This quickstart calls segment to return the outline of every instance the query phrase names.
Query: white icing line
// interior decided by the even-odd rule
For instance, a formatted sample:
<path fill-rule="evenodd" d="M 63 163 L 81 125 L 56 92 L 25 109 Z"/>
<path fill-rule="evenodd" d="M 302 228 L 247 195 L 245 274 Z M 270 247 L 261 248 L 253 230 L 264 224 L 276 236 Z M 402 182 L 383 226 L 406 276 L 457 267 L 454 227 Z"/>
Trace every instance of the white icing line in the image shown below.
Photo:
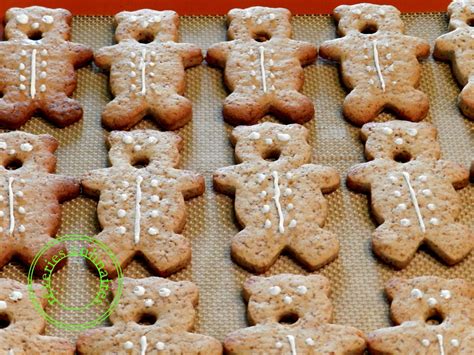
<path fill-rule="evenodd" d="M 296 345 L 295 338 L 293 335 L 287 335 L 287 338 L 290 345 L 291 350 L 291 354 L 293 355 L 297 355 Z"/>
<path fill-rule="evenodd" d="M 264 61 L 265 60 L 264 55 L 265 48 L 262 46 L 259 47 L 260 59 L 260 67 L 262 80 L 262 84 L 264 93 L 268 92 L 267 91 L 266 79 L 266 75 Z"/>
<path fill-rule="evenodd" d="M 142 176 L 138 176 L 136 180 L 136 190 L 135 207 L 135 211 L 134 232 L 134 241 L 136 245 L 139 242 L 140 238 L 140 222 L 141 216 L 140 205 L 142 197 L 141 184 L 143 180 Z"/>
<path fill-rule="evenodd" d="M 33 49 L 32 51 L 31 62 L 31 71 L 30 90 L 30 94 L 32 98 L 35 98 L 36 92 L 36 59 L 37 49 Z"/>
<path fill-rule="evenodd" d="M 8 182 L 8 187 L 9 207 L 10 223 L 9 230 L 9 234 L 12 234 L 15 226 L 14 207 L 14 197 L 13 190 L 12 186 L 14 179 L 13 177 L 9 177 Z"/>
<path fill-rule="evenodd" d="M 145 355 L 147 347 L 147 340 L 146 336 L 142 336 L 140 339 L 140 353 L 141 355 Z"/>
<path fill-rule="evenodd" d="M 278 172 L 274 171 L 273 170 L 272 174 L 274 182 L 274 189 L 275 191 L 273 199 L 274 199 L 277 210 L 279 217 L 279 232 L 282 233 L 284 232 L 284 226 L 283 224 L 284 220 L 281 206 L 280 201 L 280 197 L 281 193 L 279 185 L 279 181 Z"/>
<path fill-rule="evenodd" d="M 443 335 L 439 334 L 436 335 L 438 340 L 440 351 L 440 355 L 445 355 L 445 353 L 443 341 Z"/>
<path fill-rule="evenodd" d="M 375 65 L 376 69 L 382 88 L 383 92 L 385 92 L 385 83 L 381 70 L 379 60 L 379 56 L 377 47 L 377 43 L 375 40 L 373 43 L 373 52 Z"/>
<path fill-rule="evenodd" d="M 143 49 L 142 51 L 142 55 L 140 63 L 141 75 L 141 83 L 142 85 L 141 94 L 144 95 L 146 94 L 146 49 Z"/>
<path fill-rule="evenodd" d="M 402 172 L 402 174 L 408 187 L 410 195 L 411 200 L 415 209 L 416 214 L 417 216 L 421 231 L 422 231 L 424 234 L 426 230 L 422 215 L 419 206 L 415 191 L 414 190 L 410 182 L 410 177 L 409 173 L 405 172 Z"/>

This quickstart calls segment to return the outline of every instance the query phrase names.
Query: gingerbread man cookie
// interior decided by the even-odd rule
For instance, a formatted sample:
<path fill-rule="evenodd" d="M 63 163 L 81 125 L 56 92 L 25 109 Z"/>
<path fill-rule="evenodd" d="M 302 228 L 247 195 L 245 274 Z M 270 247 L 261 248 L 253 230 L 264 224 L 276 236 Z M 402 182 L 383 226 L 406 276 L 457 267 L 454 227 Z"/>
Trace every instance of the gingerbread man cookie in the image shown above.
<path fill-rule="evenodd" d="M 35 135 L 19 131 L 0 134 L 0 267 L 2 267 L 15 256 L 28 265 L 32 262 L 35 256 L 47 242 L 56 235 L 60 225 L 61 217 L 60 203 L 70 200 L 78 196 L 80 191 L 79 182 L 72 178 L 53 174 L 56 166 L 56 160 L 54 153 L 58 146 L 56 139 L 48 135 Z M 38 260 L 36 271 L 42 272 L 51 256 L 64 249 L 64 245 L 58 244 L 48 250 L 44 258 Z"/>
<path fill-rule="evenodd" d="M 76 86 L 76 78 L 75 69 L 88 63 L 92 58 L 92 51 L 89 47 L 69 41 L 71 36 L 71 25 L 72 16 L 69 11 L 62 9 L 53 9 L 34 6 L 26 8 L 10 8 L 6 14 L 5 41 L 0 42 L 0 127 L 12 129 L 18 128 L 28 121 L 33 115 L 40 113 L 49 121 L 59 127 L 64 127 L 81 119 L 83 112 L 81 105 L 75 100 L 70 98 Z"/>
<path fill-rule="evenodd" d="M 289 10 L 281 8 L 270 8 L 257 6 L 244 9 L 232 9 L 227 16 L 229 41 L 215 44 L 210 47 L 207 52 L 206 61 L 211 65 L 225 68 L 224 77 L 226 85 L 232 93 L 225 99 L 223 109 L 224 120 L 233 125 L 246 124 L 254 124 L 265 115 L 271 113 L 285 121 L 303 123 L 311 119 L 314 115 L 314 106 L 312 101 L 307 97 L 299 92 L 302 88 L 304 80 L 304 75 L 302 67 L 313 63 L 317 56 L 317 48 L 312 44 L 291 39 L 291 14 Z"/>
<path fill-rule="evenodd" d="M 43 354 L 72 355 L 75 353 L 75 346 L 66 339 L 43 335 L 46 325 L 46 320 L 40 315 L 30 299 L 28 286 L 11 279 L 0 279 L 0 322 L 2 326 L 0 330 L 0 353 L 11 355 L 39 355 Z M 46 306 L 47 299 L 41 296 L 43 287 L 37 284 L 33 284 L 33 292 L 35 292 L 43 308 Z"/>
<path fill-rule="evenodd" d="M 260 273 L 269 269 L 283 251 L 287 251 L 309 270 L 315 270 L 336 258 L 339 250 L 339 244 L 334 234 L 322 228 L 327 216 L 327 201 L 322 195 L 337 190 L 340 180 L 336 169 L 311 163 L 311 147 L 307 142 L 308 130 L 299 124 L 284 125 L 269 123 L 263 123 L 252 127 L 240 126 L 233 130 L 231 140 L 235 147 L 236 161 L 241 164 L 219 169 L 214 175 L 214 186 L 217 191 L 235 196 L 236 217 L 244 229 L 232 238 L 232 256 L 237 263 L 252 271 Z"/>
<path fill-rule="evenodd" d="M 77 342 L 78 354 L 87 355 L 101 355 L 105 353 L 122 354 L 196 354 L 217 355 L 222 354 L 222 345 L 214 338 L 200 334 L 190 333 L 194 326 L 196 319 L 196 308 L 198 301 L 198 289 L 193 283 L 186 281 L 175 282 L 156 277 L 150 277 L 141 279 L 123 278 L 123 292 L 116 309 L 110 316 L 111 327 L 88 330 L 80 336 Z M 117 285 L 115 280 L 112 290 L 115 294 Z"/>
<path fill-rule="evenodd" d="M 224 341 L 224 347 L 227 354 L 285 354 L 300 355 L 331 354 L 350 355 L 363 354 L 366 347 L 366 342 L 362 332 L 352 327 L 332 324 L 332 306 L 328 297 L 330 292 L 329 282 L 325 277 L 317 275 L 306 276 L 286 274 L 282 274 L 266 278 L 260 277 L 251 277 L 244 283 L 243 295 L 248 305 L 248 319 L 253 326 L 235 331 L 228 335 Z"/>
<path fill-rule="evenodd" d="M 417 89 L 421 74 L 420 65 L 418 59 L 428 57 L 430 50 L 429 44 L 426 40 L 404 35 L 404 25 L 400 17 L 400 12 L 393 6 L 383 6 L 364 3 L 351 6 L 345 5 L 338 6 L 334 11 L 334 16 L 338 24 L 338 31 L 342 38 L 324 42 L 320 48 L 320 57 L 340 62 L 343 83 L 351 92 L 345 99 L 343 105 L 343 112 L 346 118 L 355 124 L 360 125 L 373 120 L 385 109 L 392 110 L 402 118 L 412 121 L 418 121 L 426 117 L 429 107 L 429 103 L 427 95 Z"/>
<path fill-rule="evenodd" d="M 126 266 L 136 254 L 142 255 L 156 273 L 167 276 L 186 266 L 191 258 L 191 248 L 188 241 L 181 234 L 185 224 L 185 200 L 201 195 L 204 191 L 204 180 L 201 175 L 188 171 L 175 169 L 179 162 L 179 151 L 182 145 L 182 140 L 177 134 L 146 130 L 137 130 L 130 132 L 113 131 L 108 138 L 108 142 L 111 147 L 109 154 L 112 167 L 93 171 L 85 175 L 82 181 L 84 192 L 92 196 L 99 196 L 98 213 L 99 222 L 103 229 L 96 238 L 108 245 L 116 256 L 122 267 Z M 107 260 L 104 269 L 114 277 L 116 273 L 112 260 L 104 254 L 101 260 Z"/>
<path fill-rule="evenodd" d="M 383 123 L 371 123 L 364 125 L 361 131 L 362 140 L 366 142 L 365 150 L 368 162 L 354 166 L 348 171 L 347 184 L 351 189 L 371 194 L 372 211 L 376 220 L 380 225 L 373 234 L 373 249 L 380 258 L 398 268 L 407 266 L 421 244 L 425 244 L 449 265 L 459 262 L 474 248 L 474 235 L 468 227 L 457 222 L 461 207 L 460 199 L 455 190 L 464 187 L 468 184 L 469 171 L 460 164 L 440 159 L 440 149 L 437 139 L 437 129 L 429 123 L 415 123 L 399 121 L 392 121 Z"/>
<path fill-rule="evenodd" d="M 200 64 L 202 60 L 201 49 L 195 45 L 184 43 L 177 43 L 178 36 L 179 18 L 177 13 L 173 11 L 156 11 L 147 9 L 133 12 L 120 12 L 114 17 L 117 24 L 115 35 L 118 44 L 102 48 L 95 52 L 95 63 L 100 67 L 110 71 L 110 86 L 112 94 L 115 98 L 107 104 L 102 114 L 102 124 L 109 129 L 129 129 L 148 115 L 154 119 L 161 128 L 168 130 L 175 130 L 185 125 L 192 117 L 192 106 L 191 101 L 183 96 L 185 88 L 185 69 Z"/>
<path fill-rule="evenodd" d="M 439 59 L 451 62 L 454 74 L 459 83 L 464 87 L 458 98 L 458 103 L 462 112 L 470 119 L 474 121 L 474 30 L 472 26 L 472 22 L 474 15 L 474 1 L 456 0 L 448 6 L 448 12 L 450 16 L 449 27 L 450 32 L 437 38 L 435 45 L 434 56 Z"/>
<path fill-rule="evenodd" d="M 474 286 L 463 279 L 453 279 L 449 280 L 433 276 L 425 276 L 407 280 L 396 278 L 389 281 L 386 287 L 386 292 L 391 305 L 391 317 L 396 326 L 377 330 L 367 336 L 370 354 L 413 354 L 468 355 L 472 355 L 474 350 Z"/>

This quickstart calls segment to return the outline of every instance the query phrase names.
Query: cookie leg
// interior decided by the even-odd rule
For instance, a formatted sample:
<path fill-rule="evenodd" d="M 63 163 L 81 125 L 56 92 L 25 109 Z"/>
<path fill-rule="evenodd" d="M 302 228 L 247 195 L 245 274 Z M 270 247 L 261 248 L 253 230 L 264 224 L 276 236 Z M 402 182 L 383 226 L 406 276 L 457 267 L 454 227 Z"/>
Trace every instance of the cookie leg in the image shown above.
<path fill-rule="evenodd" d="M 406 267 L 414 256 L 423 240 L 421 233 L 412 234 L 406 229 L 402 230 L 398 228 L 390 228 L 388 223 L 384 223 L 377 228 L 373 233 L 372 246 L 376 255 L 386 262 L 400 269 Z"/>
<path fill-rule="evenodd" d="M 271 106 L 271 112 L 284 121 L 293 122 L 302 124 L 312 119 L 314 115 L 315 111 L 313 102 L 306 96 L 295 90 L 283 90 L 277 92 Z"/>
<path fill-rule="evenodd" d="M 233 125 L 251 125 L 256 123 L 264 116 L 268 113 L 269 107 L 264 101 L 262 95 L 256 92 L 246 93 L 235 91 L 225 99 L 223 106 L 223 114 L 225 121 Z"/>
<path fill-rule="evenodd" d="M 444 225 L 432 231 L 427 231 L 426 244 L 445 262 L 450 265 L 456 264 L 469 254 L 474 247 L 474 235 L 467 226 L 457 223 Z"/>
<path fill-rule="evenodd" d="M 178 234 L 158 235 L 154 243 L 148 243 L 140 249 L 142 255 L 154 272 L 163 277 L 166 277 L 187 266 L 191 259 L 191 247 L 187 239 Z"/>
<path fill-rule="evenodd" d="M 79 102 L 69 97 L 63 93 L 59 93 L 53 96 L 48 96 L 42 106 L 42 111 L 46 119 L 54 124 L 59 127 L 65 127 L 74 123 L 80 120 L 83 115 L 83 111 L 81 106 Z"/>
<path fill-rule="evenodd" d="M 53 258 L 55 260 L 61 256 L 61 253 L 67 254 L 67 249 L 65 244 L 59 243 L 47 249 L 37 261 L 34 273 L 37 275 L 42 275 L 49 272 L 54 269 L 55 272 L 65 266 L 67 261 L 66 258 L 54 266 L 51 265 L 54 264 Z M 44 237 L 37 237 L 33 238 L 26 236 L 24 237 L 30 240 L 25 242 L 24 246 L 21 249 L 16 251 L 16 256 L 28 267 L 30 266 L 35 258 L 42 250 L 45 245 L 52 240 L 50 237 L 45 235 Z"/>
<path fill-rule="evenodd" d="M 316 270 L 328 263 L 332 261 L 337 257 L 339 250 L 339 242 L 334 234 L 326 230 L 319 228 L 311 233 L 305 233 L 302 231 L 309 231 L 315 228 L 308 224 L 308 225 L 299 227 L 301 228 L 295 232 L 295 237 L 292 239 L 288 248 L 291 254 L 306 268 L 311 271 Z"/>
<path fill-rule="evenodd" d="M 149 103 L 151 114 L 159 126 L 166 130 L 175 130 L 182 127 L 192 119 L 192 104 L 190 100 L 176 93 L 171 94 L 166 92 L 166 95 L 161 96 L 158 98 L 150 101 Z"/>
<path fill-rule="evenodd" d="M 429 101 L 427 95 L 421 91 L 410 87 L 409 87 L 401 92 L 397 92 L 391 95 L 389 102 L 387 103 L 387 107 L 393 111 L 402 118 L 407 120 L 416 122 L 421 120 L 426 117 L 429 109 Z"/>
<path fill-rule="evenodd" d="M 249 270 L 258 273 L 262 273 L 268 270 L 274 263 L 284 248 L 284 244 L 278 242 L 278 237 L 270 234 L 266 235 L 262 235 L 264 232 L 248 227 L 241 231 L 232 239 L 231 254 L 236 263 Z M 279 238 L 281 240 L 284 238 Z"/>
<path fill-rule="evenodd" d="M 358 86 L 351 91 L 346 97 L 343 104 L 343 114 L 349 121 L 357 125 L 362 125 L 375 119 L 383 110 L 385 106 L 385 100 L 379 95 L 369 91 L 367 87 L 362 87 Z"/>
<path fill-rule="evenodd" d="M 20 127 L 25 123 L 33 116 L 35 109 L 33 104 L 29 97 L 25 97 L 17 93 L 6 93 L 4 97 L 0 99 L 0 127 L 10 129 L 16 129 Z"/>
<path fill-rule="evenodd" d="M 106 105 L 102 114 L 102 123 L 104 127 L 110 130 L 128 130 L 140 121 L 148 113 L 148 106 L 144 100 L 140 98 L 132 98 L 124 95 L 122 96 L 118 96 Z"/>
<path fill-rule="evenodd" d="M 464 87 L 459 96 L 458 99 L 459 106 L 464 115 L 471 119 L 472 120 L 474 120 L 474 81 L 470 80 L 466 86 Z"/>

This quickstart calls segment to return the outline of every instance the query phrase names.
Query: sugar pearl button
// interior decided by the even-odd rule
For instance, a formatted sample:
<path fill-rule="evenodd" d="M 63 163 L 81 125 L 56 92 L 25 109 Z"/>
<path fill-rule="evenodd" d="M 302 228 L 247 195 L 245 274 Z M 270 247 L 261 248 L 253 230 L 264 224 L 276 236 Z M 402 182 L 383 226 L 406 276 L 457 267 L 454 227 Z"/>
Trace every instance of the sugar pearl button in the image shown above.
<path fill-rule="evenodd" d="M 403 139 L 399 137 L 400 138 L 396 138 L 394 141 L 394 143 L 398 145 L 402 145 L 404 143 Z"/>
<path fill-rule="evenodd" d="M 22 292 L 18 291 L 13 291 L 12 293 L 11 291 L 9 298 L 14 301 L 22 300 L 23 296 Z"/>
<path fill-rule="evenodd" d="M 117 233 L 120 234 L 125 234 L 126 230 L 127 229 L 123 226 L 119 226 L 116 230 Z"/>
<path fill-rule="evenodd" d="M 427 205 L 427 208 L 432 211 L 436 209 L 436 205 L 432 203 L 431 203 Z"/>
<path fill-rule="evenodd" d="M 290 202 L 287 206 L 287 207 L 288 210 L 292 210 L 294 207 L 295 206 L 291 203 Z"/>
<path fill-rule="evenodd" d="M 293 300 L 291 296 L 285 296 L 284 299 L 284 303 L 287 304 L 291 304 Z"/>
<path fill-rule="evenodd" d="M 407 209 L 407 205 L 404 203 L 399 204 L 397 207 L 399 210 L 405 210 Z"/>
<path fill-rule="evenodd" d="M 133 344 L 131 341 L 127 341 L 123 344 L 123 348 L 127 350 L 128 350 L 132 349 L 134 345 Z"/>
<path fill-rule="evenodd" d="M 162 342 L 157 342 L 156 345 L 156 349 L 159 350 L 164 350 L 165 348 L 165 344 Z"/>
<path fill-rule="evenodd" d="M 431 298 L 428 299 L 427 302 L 430 307 L 433 307 L 437 304 L 437 300 L 436 299 L 431 297 Z"/>
<path fill-rule="evenodd" d="M 420 175 L 418 178 L 418 180 L 422 182 L 426 182 L 427 180 L 427 176 L 424 175 Z"/>
<path fill-rule="evenodd" d="M 423 189 L 425 190 L 422 190 L 422 193 L 423 195 L 428 197 L 432 195 L 432 194 L 431 190 L 427 189 Z"/>
<path fill-rule="evenodd" d="M 4 301 L 0 301 L 0 310 L 4 310 L 7 309 L 7 303 Z"/>
<path fill-rule="evenodd" d="M 451 341 L 450 342 L 453 347 L 459 347 L 460 343 L 458 339 L 451 339 Z"/>
<path fill-rule="evenodd" d="M 23 197 L 24 195 L 23 191 L 18 191 L 14 194 L 18 197 Z"/>
<path fill-rule="evenodd" d="M 19 232 L 21 233 L 25 232 L 26 229 L 24 225 L 20 225 L 18 229 Z"/>
<path fill-rule="evenodd" d="M 276 342 L 275 345 L 275 347 L 279 349 L 283 347 L 283 344 L 280 342 Z"/>
<path fill-rule="evenodd" d="M 309 346 L 314 346 L 315 344 L 314 340 L 311 338 L 307 338 L 305 341 L 305 343 Z"/>
<path fill-rule="evenodd" d="M 393 131 L 390 127 L 383 127 L 383 133 L 385 133 L 386 135 L 390 135 L 394 132 Z"/>
<path fill-rule="evenodd" d="M 156 228 L 152 227 L 151 226 L 148 230 L 148 234 L 152 235 L 156 235 L 158 234 L 158 230 Z"/>
<path fill-rule="evenodd" d="M 434 218 L 431 218 L 429 222 L 431 222 L 429 223 L 433 225 L 437 225 L 439 224 L 439 220 L 438 219 L 433 217 Z"/>
<path fill-rule="evenodd" d="M 403 226 L 410 226 L 411 224 L 410 220 L 405 218 L 403 219 L 401 219 L 400 224 Z"/>
<path fill-rule="evenodd" d="M 117 216 L 121 218 L 125 217 L 127 213 L 126 212 L 125 210 L 121 209 L 120 208 L 117 212 Z"/>
<path fill-rule="evenodd" d="M 169 297 L 171 293 L 171 290 L 165 287 L 161 287 L 163 288 L 160 288 L 158 294 L 159 292 L 160 297 Z"/>
<path fill-rule="evenodd" d="M 413 290 L 412 288 L 411 295 L 414 297 L 418 299 L 422 299 L 423 298 L 423 294 L 422 291 L 416 288 L 414 288 Z"/>
<path fill-rule="evenodd" d="M 267 219 L 265 222 L 264 227 L 267 229 L 269 229 L 272 225 L 271 221 Z"/>
<path fill-rule="evenodd" d="M 423 346 L 427 347 L 430 346 L 430 341 L 427 339 L 423 339 L 421 342 Z"/>
<path fill-rule="evenodd" d="M 282 289 L 278 286 L 273 286 L 269 288 L 269 291 L 271 295 L 275 296 L 279 294 L 280 294 L 281 290 Z"/>
<path fill-rule="evenodd" d="M 397 197 L 401 197 L 401 192 L 397 190 L 396 189 L 393 193 L 393 195 Z"/>
<path fill-rule="evenodd" d="M 298 294 L 303 295 L 307 293 L 307 287 L 303 285 L 299 286 L 298 285 L 297 290 Z"/>
<path fill-rule="evenodd" d="M 408 135 L 412 136 L 416 136 L 418 132 L 417 129 L 413 128 L 411 128 L 407 130 Z"/>
<path fill-rule="evenodd" d="M 259 139 L 260 138 L 260 134 L 257 132 L 252 132 L 249 136 L 250 139 L 255 140 Z"/>
<path fill-rule="evenodd" d="M 123 140 L 122 138 L 123 143 L 128 144 L 134 143 L 133 142 L 133 137 L 129 135 L 127 135 L 123 136 Z"/>
<path fill-rule="evenodd" d="M 443 290 L 440 292 L 440 296 L 445 299 L 450 299 L 451 297 L 451 292 L 448 290 Z"/>
<path fill-rule="evenodd" d="M 265 138 L 265 142 L 268 146 L 269 145 L 273 144 L 273 140 L 271 138 L 267 138 L 266 140 Z"/>
<path fill-rule="evenodd" d="M 264 213 L 268 213 L 270 210 L 270 206 L 268 205 L 264 205 L 262 208 L 262 212 Z"/>
<path fill-rule="evenodd" d="M 145 294 L 145 288 L 142 286 L 135 286 L 133 290 L 133 293 L 138 296 L 141 296 Z"/>
<path fill-rule="evenodd" d="M 27 24 L 29 19 L 30 18 L 26 15 L 24 14 L 20 14 L 16 16 L 16 21 L 21 24 Z"/>
<path fill-rule="evenodd" d="M 297 221 L 294 219 L 292 219 L 289 224 L 289 228 L 295 228 L 297 224 Z"/>
<path fill-rule="evenodd" d="M 154 302 L 152 299 L 145 299 L 144 302 L 145 307 L 147 307 L 148 308 L 153 306 Z"/>

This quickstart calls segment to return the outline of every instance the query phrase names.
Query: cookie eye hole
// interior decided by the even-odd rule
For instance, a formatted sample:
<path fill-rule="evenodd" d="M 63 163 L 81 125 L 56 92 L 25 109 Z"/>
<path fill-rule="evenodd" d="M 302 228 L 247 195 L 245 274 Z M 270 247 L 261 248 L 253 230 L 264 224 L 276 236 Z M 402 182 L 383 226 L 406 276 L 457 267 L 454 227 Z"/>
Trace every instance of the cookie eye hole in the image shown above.
<path fill-rule="evenodd" d="M 281 151 L 276 149 L 272 149 L 263 153 L 263 159 L 267 160 L 268 161 L 275 161 L 279 159 L 281 154 Z"/>
<path fill-rule="evenodd" d="M 279 320 L 279 323 L 288 325 L 296 323 L 299 319 L 299 317 L 296 313 L 292 312 L 288 313 L 286 313 L 281 316 Z"/>
<path fill-rule="evenodd" d="M 440 325 L 444 320 L 442 316 L 437 312 L 435 312 L 435 313 L 428 317 L 425 322 L 429 325 Z"/>
<path fill-rule="evenodd" d="M 377 25 L 373 24 L 367 23 L 360 29 L 360 32 L 363 34 L 373 34 L 377 32 L 378 30 L 378 29 Z"/>
<path fill-rule="evenodd" d="M 15 158 L 6 162 L 5 167 L 5 169 L 10 170 L 16 170 L 22 167 L 23 164 L 21 160 Z"/>
<path fill-rule="evenodd" d="M 473 27 L 474 27 L 474 18 L 471 18 L 466 21 L 466 22 L 468 26 Z"/>
<path fill-rule="evenodd" d="M 148 32 L 141 32 L 138 37 L 137 40 L 139 43 L 146 44 L 150 43 L 154 41 L 155 37 L 152 33 Z"/>
<path fill-rule="evenodd" d="M 42 31 L 36 30 L 29 33 L 28 34 L 28 38 L 31 40 L 37 41 L 42 39 L 43 35 Z"/>
<path fill-rule="evenodd" d="M 156 315 L 149 313 L 142 313 L 140 316 L 140 317 L 137 322 L 138 324 L 147 326 L 152 325 L 156 323 L 157 319 Z"/>
<path fill-rule="evenodd" d="M 6 313 L 0 313 L 0 329 L 4 329 L 8 327 L 11 323 L 11 321 L 9 317 Z"/>
<path fill-rule="evenodd" d="M 260 31 L 253 34 L 253 39 L 258 42 L 265 42 L 271 39 L 271 35 L 267 32 L 263 31 Z"/>
<path fill-rule="evenodd" d="M 406 163 L 410 161 L 411 159 L 412 158 L 410 153 L 404 151 L 396 154 L 395 155 L 393 159 L 397 162 L 402 163 Z"/>
<path fill-rule="evenodd" d="M 146 168 L 150 163 L 150 161 L 148 157 L 139 157 L 141 158 L 134 159 L 132 162 L 132 166 L 138 169 Z"/>

